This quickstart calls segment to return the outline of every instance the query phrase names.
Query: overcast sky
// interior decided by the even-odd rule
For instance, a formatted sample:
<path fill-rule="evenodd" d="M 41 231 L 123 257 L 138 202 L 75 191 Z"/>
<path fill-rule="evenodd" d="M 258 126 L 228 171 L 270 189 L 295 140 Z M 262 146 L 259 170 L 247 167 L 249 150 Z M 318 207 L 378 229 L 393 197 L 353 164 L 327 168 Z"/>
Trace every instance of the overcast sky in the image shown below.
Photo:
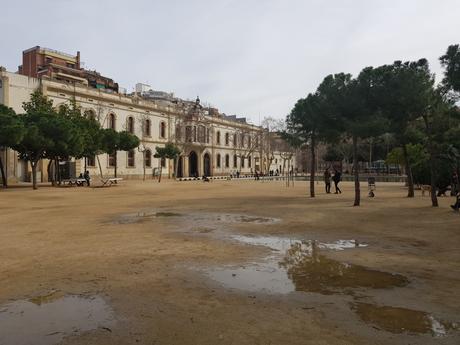
<path fill-rule="evenodd" d="M 449 44 L 460 43 L 460 0 L 229 0 L 39 0 L 15 1 L 3 0 L 1 6 L 0 64 L 13 72 L 21 62 L 23 50 L 38 45 L 74 54 L 79 50 L 86 66 L 112 78 L 131 92 L 136 82 L 148 82 L 154 89 L 173 92 L 180 97 L 193 99 L 197 96 L 228 114 L 236 114 L 247 117 L 255 123 L 265 116 L 284 117 L 290 110 L 297 99 L 313 91 L 327 74 L 339 72 L 359 73 L 364 66 L 375 66 L 399 60 L 427 58 L 436 74 L 442 74 L 437 58 L 443 54 Z"/>

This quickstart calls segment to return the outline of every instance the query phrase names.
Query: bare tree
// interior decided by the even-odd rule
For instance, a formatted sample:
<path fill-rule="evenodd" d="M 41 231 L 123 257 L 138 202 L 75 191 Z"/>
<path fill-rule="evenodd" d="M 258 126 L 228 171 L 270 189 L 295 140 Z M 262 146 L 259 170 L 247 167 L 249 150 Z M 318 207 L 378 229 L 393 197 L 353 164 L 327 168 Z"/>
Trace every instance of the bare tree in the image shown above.
<path fill-rule="evenodd" d="M 279 150 L 279 133 L 285 129 L 285 125 L 284 120 L 280 119 L 276 119 L 272 117 L 265 117 L 260 125 L 266 130 L 263 133 L 262 139 L 263 151 L 265 165 L 265 174 L 269 171 L 273 161 L 275 158 L 275 152 Z"/>
<path fill-rule="evenodd" d="M 254 153 L 258 152 L 260 157 L 262 157 L 263 151 L 263 136 L 260 131 L 254 128 L 249 128 L 241 127 L 234 131 L 231 137 L 230 141 L 233 147 L 234 156 L 240 158 L 239 171 L 242 171 L 243 165 L 243 161 L 247 159 L 251 161 L 250 166 L 252 170 L 252 158 Z"/>
<path fill-rule="evenodd" d="M 97 120 L 98 120 L 102 127 L 105 127 L 106 125 L 107 120 L 109 116 L 112 112 L 112 108 L 105 105 L 99 100 L 98 101 L 95 107 L 95 115 Z M 98 163 L 99 170 L 101 179 L 103 178 L 103 173 L 102 168 L 99 157 L 99 154 L 96 154 L 96 159 Z M 116 157 L 115 156 L 115 161 L 116 161 Z M 114 163 L 117 164 L 116 162 Z"/>
<path fill-rule="evenodd" d="M 289 187 L 290 185 L 290 181 L 292 181 L 292 185 L 294 186 L 294 175 L 292 171 L 291 173 L 291 166 L 292 158 L 294 155 L 294 150 L 290 151 L 287 150 L 280 152 L 280 156 L 283 160 L 283 171 L 287 162 L 287 174 L 284 170 L 284 174 L 286 178 L 286 186 Z"/>

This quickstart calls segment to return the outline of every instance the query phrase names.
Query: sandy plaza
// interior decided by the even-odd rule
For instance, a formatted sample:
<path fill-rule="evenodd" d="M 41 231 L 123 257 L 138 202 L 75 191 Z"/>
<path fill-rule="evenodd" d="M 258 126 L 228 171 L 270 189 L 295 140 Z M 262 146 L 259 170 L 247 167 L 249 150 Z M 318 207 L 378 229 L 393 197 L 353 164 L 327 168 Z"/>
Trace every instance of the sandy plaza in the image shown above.
<path fill-rule="evenodd" d="M 176 182 L 131 181 L 109 188 L 61 188 L 41 187 L 39 193 L 23 187 L 11 188 L 0 192 L 0 244 L 0 342 L 7 345 L 12 338 L 19 344 L 47 344 L 50 337 L 65 344 L 405 344 L 458 344 L 460 253 L 459 216 L 448 210 L 449 198 L 441 198 L 440 209 L 430 208 L 428 197 L 406 198 L 403 184 L 378 184 L 376 197 L 365 199 L 361 208 L 352 208 L 352 184 L 346 182 L 341 195 L 322 193 L 322 185 L 318 183 L 318 197 L 312 200 L 306 196 L 306 182 L 295 182 L 294 187 L 286 187 L 283 181 L 202 181 Z M 81 311 L 70 320 L 64 316 L 64 309 L 73 307 Z M 25 328 L 20 323 L 33 316 L 37 320 Z M 22 308 L 22 317 L 16 316 L 17 308 Z"/>

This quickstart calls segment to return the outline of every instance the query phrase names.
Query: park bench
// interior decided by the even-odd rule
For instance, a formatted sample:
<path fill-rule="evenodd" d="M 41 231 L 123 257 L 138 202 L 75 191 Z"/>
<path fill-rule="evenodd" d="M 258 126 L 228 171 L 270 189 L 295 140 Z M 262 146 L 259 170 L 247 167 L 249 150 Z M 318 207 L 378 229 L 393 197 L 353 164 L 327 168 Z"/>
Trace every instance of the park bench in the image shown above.
<path fill-rule="evenodd" d="M 105 186 L 109 187 L 113 184 L 117 184 L 119 182 L 123 180 L 123 178 L 109 178 L 107 179 L 101 179 L 102 185 L 104 188 Z"/>
<path fill-rule="evenodd" d="M 65 179 L 61 181 L 63 185 L 74 186 L 82 186 L 86 183 L 87 185 L 87 183 L 86 179 L 82 178 L 72 178 L 70 179 Z"/>

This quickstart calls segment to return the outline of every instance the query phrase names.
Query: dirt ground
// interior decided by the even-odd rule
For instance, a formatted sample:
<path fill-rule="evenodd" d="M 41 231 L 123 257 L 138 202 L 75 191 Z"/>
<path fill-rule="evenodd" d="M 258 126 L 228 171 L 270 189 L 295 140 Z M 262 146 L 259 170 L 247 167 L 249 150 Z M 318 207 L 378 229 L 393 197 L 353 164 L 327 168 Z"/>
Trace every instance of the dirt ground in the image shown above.
<path fill-rule="evenodd" d="M 46 296 L 97 296 L 107 302 L 113 312 L 114 323 L 85 332 L 74 329 L 74 335 L 65 334 L 62 344 L 146 344 L 150 345 L 189 344 L 319 344 L 460 344 L 460 332 L 456 323 L 460 322 L 460 216 L 449 209 L 452 197 L 440 198 L 440 208 L 431 208 L 428 196 L 422 197 L 419 190 L 415 199 L 408 199 L 401 184 L 378 184 L 375 198 L 369 199 L 364 185 L 362 207 L 353 207 L 353 185 L 343 182 L 343 194 L 324 194 L 322 184 L 317 184 L 318 194 L 314 200 L 307 196 L 307 182 L 296 182 L 295 187 L 288 188 L 281 182 L 239 181 L 179 182 L 128 181 L 112 188 L 61 188 L 43 187 L 36 191 L 26 188 L 14 188 L 0 191 L 0 345 L 10 345 L 1 321 L 8 317 L 8 306 L 15 301 L 39 299 L 46 305 Z M 293 238 L 326 243 L 342 240 L 358 241 L 355 248 L 322 251 L 322 263 L 337 262 L 339 269 L 350 273 L 307 272 L 296 281 L 294 291 L 283 293 L 270 290 L 270 281 L 265 289 L 242 289 L 212 278 L 213 270 L 232 267 L 238 272 L 255 263 L 261 263 L 274 252 L 265 246 L 245 244 L 234 240 L 234 235 Z M 422 313 L 444 324 L 442 335 L 416 327 L 408 330 L 394 323 L 402 316 L 401 322 L 414 322 Z M 387 272 L 384 278 L 401 277 L 403 283 L 385 286 L 375 285 L 374 272 Z M 231 214 L 257 218 L 221 221 L 219 215 Z M 406 308 L 407 314 L 393 314 L 377 307 Z M 313 291 L 308 278 L 317 280 L 323 290 Z M 350 265 L 358 265 L 359 271 L 349 271 Z M 373 273 L 358 276 L 363 268 Z M 359 306 L 372 306 L 368 312 Z M 291 280 L 296 278 L 294 265 Z M 272 218 L 280 219 L 272 222 L 264 220 Z M 22 324 L 25 330 L 32 325 Z M 29 340 L 30 345 L 41 343 Z"/>

